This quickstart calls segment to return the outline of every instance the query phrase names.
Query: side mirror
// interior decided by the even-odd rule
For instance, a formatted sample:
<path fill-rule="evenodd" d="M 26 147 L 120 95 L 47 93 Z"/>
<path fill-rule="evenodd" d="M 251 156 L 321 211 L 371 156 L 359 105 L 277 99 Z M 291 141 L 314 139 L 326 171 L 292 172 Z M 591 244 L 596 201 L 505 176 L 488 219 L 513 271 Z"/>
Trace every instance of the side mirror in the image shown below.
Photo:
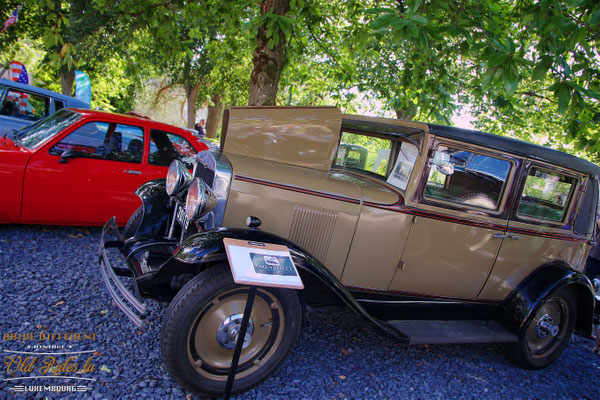
<path fill-rule="evenodd" d="M 79 157 L 81 153 L 71 148 L 66 150 L 62 152 L 59 160 L 57 161 L 60 163 L 67 163 L 68 159 L 71 158 Z"/>
<path fill-rule="evenodd" d="M 454 166 L 450 160 L 450 155 L 444 151 L 435 151 L 433 160 L 433 164 L 437 170 L 441 173 L 446 176 L 452 175 L 454 172 Z"/>
<path fill-rule="evenodd" d="M 444 175 L 448 176 L 453 174 L 454 172 L 454 166 L 452 163 L 445 161 L 441 161 L 443 162 L 438 163 L 436 167 L 438 171 Z"/>

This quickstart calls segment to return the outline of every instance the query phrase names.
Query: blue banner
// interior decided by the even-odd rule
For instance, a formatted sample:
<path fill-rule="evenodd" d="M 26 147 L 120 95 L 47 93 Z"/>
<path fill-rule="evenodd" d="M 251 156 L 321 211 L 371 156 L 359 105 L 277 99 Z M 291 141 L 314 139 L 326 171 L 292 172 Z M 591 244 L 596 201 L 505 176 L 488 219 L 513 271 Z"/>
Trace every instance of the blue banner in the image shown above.
<path fill-rule="evenodd" d="M 91 83 L 89 78 L 85 72 L 79 71 L 75 71 L 75 77 L 76 93 L 75 97 L 90 104 L 91 104 L 91 98 L 92 94 L 91 89 Z"/>

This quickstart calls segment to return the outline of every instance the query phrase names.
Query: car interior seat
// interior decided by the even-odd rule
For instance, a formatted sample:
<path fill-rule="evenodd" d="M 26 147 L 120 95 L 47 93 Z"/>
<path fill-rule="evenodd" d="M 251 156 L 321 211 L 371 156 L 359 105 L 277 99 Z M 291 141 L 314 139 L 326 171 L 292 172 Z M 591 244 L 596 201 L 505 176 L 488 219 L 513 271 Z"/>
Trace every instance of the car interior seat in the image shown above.
<path fill-rule="evenodd" d="M 138 139 L 132 139 L 129 143 L 126 151 L 131 162 L 132 161 L 137 161 L 137 162 L 141 161 L 142 155 L 143 144 L 142 140 Z"/>

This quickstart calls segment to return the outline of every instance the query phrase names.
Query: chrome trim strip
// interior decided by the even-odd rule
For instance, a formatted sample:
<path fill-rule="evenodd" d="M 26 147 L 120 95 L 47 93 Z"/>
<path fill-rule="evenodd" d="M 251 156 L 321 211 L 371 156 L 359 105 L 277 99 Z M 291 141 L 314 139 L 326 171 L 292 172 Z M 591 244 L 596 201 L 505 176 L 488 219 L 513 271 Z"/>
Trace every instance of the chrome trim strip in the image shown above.
<path fill-rule="evenodd" d="M 223 153 L 219 150 L 206 150 L 214 157 L 215 163 L 215 174 L 213 183 L 211 188 L 217 199 L 217 204 L 211 213 L 213 216 L 211 223 L 204 228 L 208 229 L 214 229 L 222 226 L 224 216 L 233 174 L 231 163 Z"/>
<path fill-rule="evenodd" d="M 356 299 L 357 302 L 368 303 L 401 304 L 446 304 L 444 305 L 451 304 L 465 304 L 465 302 L 455 301 L 434 301 L 426 300 L 422 301 L 416 300 L 384 300 L 362 299 Z"/>

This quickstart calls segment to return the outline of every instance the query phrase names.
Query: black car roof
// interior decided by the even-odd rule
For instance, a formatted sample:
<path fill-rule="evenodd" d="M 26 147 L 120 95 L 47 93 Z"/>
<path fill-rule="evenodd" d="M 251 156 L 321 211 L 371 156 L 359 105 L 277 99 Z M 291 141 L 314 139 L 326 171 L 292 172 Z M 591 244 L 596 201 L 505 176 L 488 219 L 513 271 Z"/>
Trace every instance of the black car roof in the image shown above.
<path fill-rule="evenodd" d="M 478 131 L 448 126 L 390 119 L 349 115 L 344 115 L 342 122 L 342 127 L 348 130 L 378 133 L 383 136 L 398 137 L 404 137 L 422 131 L 428 131 L 435 135 L 478 145 L 553 164 L 588 174 L 593 176 L 600 177 L 600 167 L 588 161 L 566 153 L 546 147 L 507 137 Z"/>

